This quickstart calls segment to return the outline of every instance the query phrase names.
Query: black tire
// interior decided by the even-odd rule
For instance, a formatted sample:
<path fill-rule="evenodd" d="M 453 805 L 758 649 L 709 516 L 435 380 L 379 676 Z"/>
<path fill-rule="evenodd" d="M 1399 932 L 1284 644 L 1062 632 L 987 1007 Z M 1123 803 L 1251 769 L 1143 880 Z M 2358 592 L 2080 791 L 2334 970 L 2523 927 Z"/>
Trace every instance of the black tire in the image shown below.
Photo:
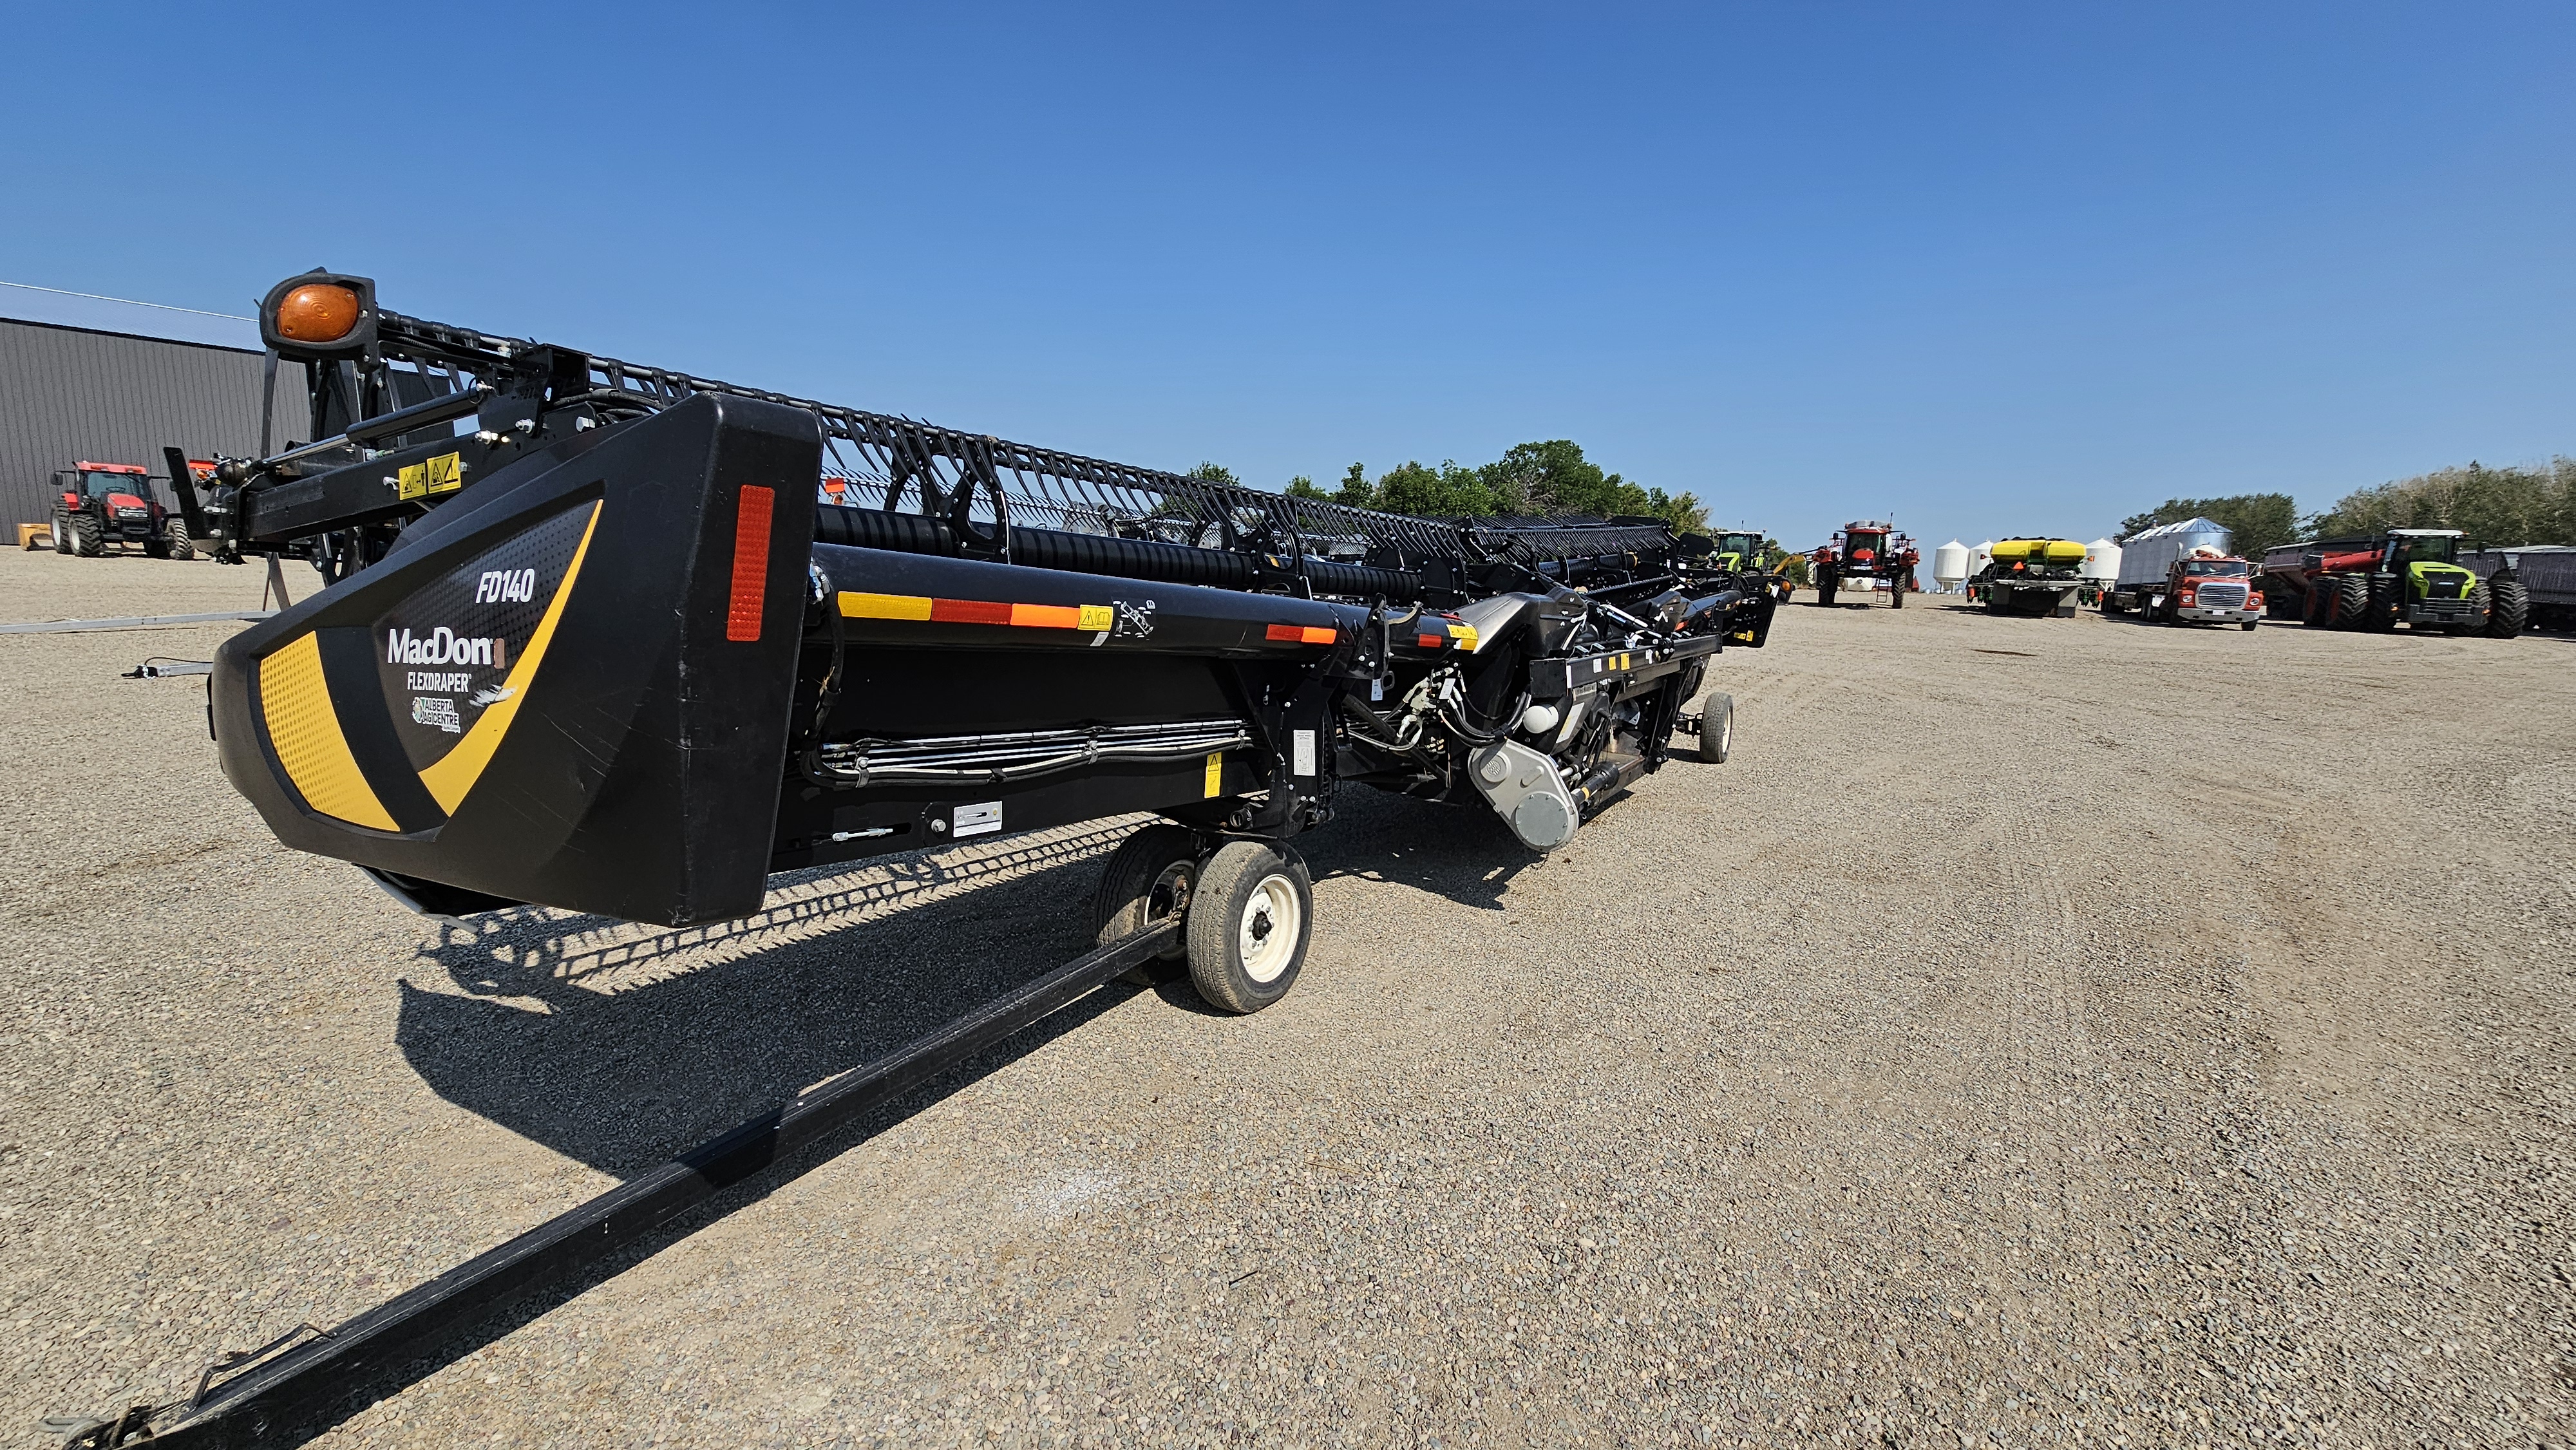
<path fill-rule="evenodd" d="M 198 555 L 185 522 L 174 518 L 169 521 L 166 528 L 167 556 L 175 560 L 192 560 Z"/>
<path fill-rule="evenodd" d="M 60 554 L 70 555 L 73 551 L 67 511 L 57 508 L 52 515 L 50 534 L 55 551 Z"/>
<path fill-rule="evenodd" d="M 2372 628 L 2370 616 L 2372 597 L 2371 581 L 2368 576 L 2356 573 L 2337 576 L 2334 581 L 2334 593 L 2331 603 L 2331 624 L 2335 627 L 2351 630 Z"/>
<path fill-rule="evenodd" d="M 71 552 L 80 557 L 102 557 L 105 552 L 103 529 L 100 519 L 84 511 L 73 514 L 70 519 Z"/>
<path fill-rule="evenodd" d="M 1905 592 L 1902 580 L 1896 580 L 1890 592 L 1891 598 L 1891 607 L 1901 609 Z"/>
<path fill-rule="evenodd" d="M 1698 735 L 1698 758 L 1705 763 L 1725 763 L 1731 754 L 1733 700 L 1729 693 L 1716 693 L 1709 696 L 1703 706 Z"/>
<path fill-rule="evenodd" d="M 1184 919 L 1198 880 L 1201 851 L 1197 834 L 1184 826 L 1157 823 L 1134 832 L 1116 848 L 1105 867 L 1090 904 L 1090 919 L 1095 945 L 1106 946 L 1169 916 Z M 1177 962 L 1187 955 L 1186 929 L 1156 957 L 1163 962 Z"/>
<path fill-rule="evenodd" d="M 2252 631 L 2256 629 L 2258 621 L 2253 619 L 2249 619 L 2240 622 L 2240 629 L 2244 631 Z"/>
<path fill-rule="evenodd" d="M 1193 986 L 1210 1007 L 1245 1015 L 1272 1005 L 1288 993 L 1300 972 L 1310 939 L 1313 913 L 1310 882 L 1304 865 L 1293 853 L 1266 841 L 1236 840 L 1227 842 L 1204 862 L 1187 916 L 1188 966 Z M 1280 919 L 1293 912 L 1293 922 Z"/>
<path fill-rule="evenodd" d="M 2488 582 L 2489 606 L 2487 610 L 2485 632 L 2488 636 L 2498 638 L 2515 638 L 2528 627 L 2530 607 L 2527 589 L 2517 577 L 2495 577 Z"/>
<path fill-rule="evenodd" d="M 1819 604 L 1829 608 L 1835 604 L 1836 590 L 1833 581 L 1825 581 L 1818 584 Z"/>

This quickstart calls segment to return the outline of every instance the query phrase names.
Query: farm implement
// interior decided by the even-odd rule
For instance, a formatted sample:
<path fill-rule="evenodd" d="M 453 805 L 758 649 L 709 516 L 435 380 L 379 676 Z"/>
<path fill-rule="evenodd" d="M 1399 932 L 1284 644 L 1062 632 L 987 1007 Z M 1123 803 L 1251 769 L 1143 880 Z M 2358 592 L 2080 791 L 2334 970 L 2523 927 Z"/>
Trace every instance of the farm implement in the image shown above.
<path fill-rule="evenodd" d="M 275 355 L 308 364 L 313 442 L 219 465 L 202 509 L 210 548 L 250 555 L 309 545 L 329 587 L 229 640 L 212 667 L 209 716 L 224 771 L 287 846 L 348 861 L 413 910 L 446 917 L 530 904 L 676 926 L 757 912 L 772 873 L 1125 814 L 1155 815 L 1111 854 L 1089 911 L 1098 950 L 992 1006 L 328 1333 L 245 1362 L 191 1401 L 77 1426 L 72 1443 L 255 1441 L 363 1369 L 412 1352 L 502 1295 L 582 1273 L 613 1245 L 1114 977 L 1159 962 L 1221 1011 L 1259 1011 L 1291 989 L 1306 955 L 1314 907 L 1294 838 L 1333 819 L 1337 790 L 1363 786 L 1490 811 L 1526 851 L 1551 852 L 1671 754 L 1677 732 L 1713 761 L 1732 749 L 1731 698 L 1688 709 L 1722 648 L 1764 644 L 1777 600 L 1760 576 L 1651 518 L 1428 521 L 1184 478 L 384 312 L 368 278 L 314 272 L 273 288 L 259 320 Z"/>
<path fill-rule="evenodd" d="M 2300 541 L 2270 549 L 2263 562 L 2265 592 L 2277 612 L 2295 608 L 2300 621 L 2311 626 L 2370 631 L 2391 630 L 2403 623 L 2412 630 L 2512 638 L 2528 625 L 2530 599 L 2510 557 L 2491 563 L 2483 575 L 2458 561 L 2463 533 L 2454 529 L 2392 529 L 2368 538 Z"/>

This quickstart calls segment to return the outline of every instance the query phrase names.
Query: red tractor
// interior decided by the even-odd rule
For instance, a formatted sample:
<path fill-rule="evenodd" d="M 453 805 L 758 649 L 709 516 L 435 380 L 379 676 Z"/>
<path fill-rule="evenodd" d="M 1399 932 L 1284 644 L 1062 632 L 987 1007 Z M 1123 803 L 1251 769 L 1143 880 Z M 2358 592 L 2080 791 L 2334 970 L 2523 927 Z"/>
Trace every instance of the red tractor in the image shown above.
<path fill-rule="evenodd" d="M 111 545 L 136 545 L 148 557 L 189 559 L 195 554 L 187 526 L 153 496 L 148 472 L 141 466 L 84 461 L 54 474 L 57 498 L 50 526 L 56 551 L 86 557 L 103 556 Z"/>
<path fill-rule="evenodd" d="M 1852 590 L 1886 594 L 1892 607 L 1901 608 L 1904 595 L 1916 587 L 1915 571 L 1920 557 L 1913 540 L 1885 521 L 1854 521 L 1834 534 L 1831 543 L 1813 552 L 1810 572 L 1818 590 L 1820 605 L 1834 605 L 1839 591 Z"/>

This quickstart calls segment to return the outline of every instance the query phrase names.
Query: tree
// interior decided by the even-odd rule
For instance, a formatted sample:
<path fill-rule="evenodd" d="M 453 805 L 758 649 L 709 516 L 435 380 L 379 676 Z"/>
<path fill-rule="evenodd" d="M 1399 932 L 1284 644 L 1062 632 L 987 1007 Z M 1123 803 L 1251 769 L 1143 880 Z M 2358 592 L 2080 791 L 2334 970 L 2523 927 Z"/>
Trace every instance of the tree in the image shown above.
<path fill-rule="evenodd" d="M 2474 541 L 2501 545 L 2576 543 L 2576 460 L 2561 455 L 2544 464 L 2487 468 L 2476 462 L 2354 491 L 2308 523 L 2314 534 L 2325 537 L 2367 535 L 2388 528 L 2458 528 Z"/>
<path fill-rule="evenodd" d="M 2282 493 L 2260 493 L 2203 499 L 2169 499 L 2152 510 L 2122 520 L 2118 536 L 2122 544 L 2146 529 L 2204 516 L 2229 529 L 2238 556 L 2258 560 L 2268 549 L 2300 537 L 2300 523 L 2292 497 Z"/>
<path fill-rule="evenodd" d="M 1287 496 L 1301 499 L 1324 500 L 1330 498 L 1329 494 L 1316 486 L 1310 476 L 1300 475 L 1291 479 L 1284 491 Z"/>
<path fill-rule="evenodd" d="M 1188 478 L 1230 486 L 1240 487 L 1240 481 L 1230 469 L 1212 461 L 1203 461 L 1186 473 Z"/>
<path fill-rule="evenodd" d="M 1453 461 L 1446 461 L 1436 470 L 1410 460 L 1378 478 L 1375 490 L 1379 509 L 1421 517 L 1485 516 L 1495 512 L 1494 498 L 1477 470 L 1461 467 Z"/>
<path fill-rule="evenodd" d="M 1367 479 L 1364 464 L 1355 461 L 1348 467 L 1338 490 L 1333 497 L 1335 502 L 1355 507 L 1368 508 L 1376 506 L 1376 492 Z"/>

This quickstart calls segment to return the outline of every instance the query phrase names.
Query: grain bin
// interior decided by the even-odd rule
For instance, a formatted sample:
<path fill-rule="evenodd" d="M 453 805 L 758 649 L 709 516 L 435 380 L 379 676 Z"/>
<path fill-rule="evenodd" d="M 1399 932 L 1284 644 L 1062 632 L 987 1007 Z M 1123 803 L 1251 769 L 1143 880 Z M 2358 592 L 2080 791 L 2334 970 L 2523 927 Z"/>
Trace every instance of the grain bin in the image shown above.
<path fill-rule="evenodd" d="M 2118 578 L 2122 548 L 2109 538 L 2098 538 L 2087 546 L 2087 555 L 2083 570 L 2084 577 L 2100 581 L 2109 581 Z"/>
<path fill-rule="evenodd" d="M 1968 577 L 1970 551 L 1955 539 L 1935 549 L 1934 572 L 1936 584 L 1944 593 L 1955 588 Z"/>

